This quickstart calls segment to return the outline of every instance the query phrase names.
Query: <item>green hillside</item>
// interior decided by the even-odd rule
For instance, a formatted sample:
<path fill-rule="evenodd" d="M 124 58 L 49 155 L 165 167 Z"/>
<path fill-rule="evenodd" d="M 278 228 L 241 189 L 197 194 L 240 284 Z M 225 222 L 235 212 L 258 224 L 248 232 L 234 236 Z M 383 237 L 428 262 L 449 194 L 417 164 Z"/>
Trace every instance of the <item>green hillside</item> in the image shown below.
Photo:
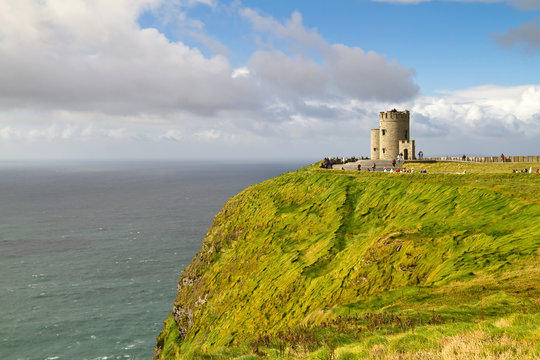
<path fill-rule="evenodd" d="M 276 358 L 334 359 L 383 358 L 407 359 L 452 358 L 506 358 L 531 359 L 540 356 L 540 177 L 535 174 L 389 174 L 321 170 L 311 166 L 252 186 L 230 199 L 215 218 L 199 252 L 180 277 L 177 298 L 156 345 L 155 359 L 237 359 Z"/>

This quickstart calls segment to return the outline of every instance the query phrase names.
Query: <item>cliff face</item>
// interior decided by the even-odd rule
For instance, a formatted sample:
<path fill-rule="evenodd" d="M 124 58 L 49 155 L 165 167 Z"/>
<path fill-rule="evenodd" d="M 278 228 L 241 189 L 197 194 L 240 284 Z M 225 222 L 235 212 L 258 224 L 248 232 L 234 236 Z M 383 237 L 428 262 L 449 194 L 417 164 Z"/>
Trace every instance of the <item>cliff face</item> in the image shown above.
<path fill-rule="evenodd" d="M 527 304 L 538 300 L 538 290 L 534 283 L 539 280 L 537 263 L 540 244 L 540 183 L 527 178 L 503 175 L 466 176 L 462 175 L 378 174 L 332 172 L 306 168 L 252 186 L 231 199 L 216 216 L 199 252 L 183 273 L 178 283 L 178 295 L 155 348 L 154 359 L 196 358 L 205 354 L 227 353 L 230 358 L 235 350 L 247 352 L 255 339 L 268 338 L 296 328 L 315 328 L 341 314 L 402 310 L 429 311 L 447 306 L 472 304 L 502 291 L 508 296 L 528 300 Z M 515 271 L 527 268 L 528 276 Z"/>

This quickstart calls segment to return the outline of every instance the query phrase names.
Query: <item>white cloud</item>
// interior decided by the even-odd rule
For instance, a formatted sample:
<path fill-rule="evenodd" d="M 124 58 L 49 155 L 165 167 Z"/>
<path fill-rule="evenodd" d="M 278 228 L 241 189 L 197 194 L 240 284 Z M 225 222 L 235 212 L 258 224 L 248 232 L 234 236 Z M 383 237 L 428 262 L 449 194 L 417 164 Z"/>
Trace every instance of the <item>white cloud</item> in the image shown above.
<path fill-rule="evenodd" d="M 242 77 L 246 77 L 249 76 L 250 72 L 248 68 L 246 67 L 235 68 L 234 70 L 231 76 L 232 76 L 232 78 Z"/>
<path fill-rule="evenodd" d="M 158 5 L 158 1 L 93 1 L 73 0 L 68 2 L 53 0 L 42 2 L 22 0 L 0 3 L 0 94 L 2 98 L 0 106 L 23 107 L 30 103 L 34 106 L 114 113 L 164 112 L 179 109 L 196 113 L 211 113 L 223 108 L 236 108 L 251 105 L 256 99 L 256 91 L 249 83 L 232 79 L 231 74 L 233 70 L 226 58 L 219 55 L 207 58 L 198 50 L 179 43 L 171 43 L 155 29 L 140 29 L 136 21 L 138 15 L 149 7 Z"/>
<path fill-rule="evenodd" d="M 0 128 L 0 139 L 6 141 L 15 140 L 20 138 L 21 136 L 21 131 L 17 129 L 13 129 L 11 126 L 8 126 Z"/>
<path fill-rule="evenodd" d="M 208 141 L 209 140 L 213 140 L 217 139 L 221 137 L 221 133 L 219 130 L 213 129 L 208 129 L 196 133 L 195 132 L 194 137 L 202 140 Z"/>
<path fill-rule="evenodd" d="M 107 137 L 117 140 L 125 139 L 126 137 L 126 129 L 122 128 L 118 128 L 114 129 L 111 129 L 106 131 L 105 133 Z"/>
<path fill-rule="evenodd" d="M 250 64 L 254 73 L 261 79 L 275 87 L 278 94 L 288 96 L 309 96 L 314 95 L 323 96 L 327 85 L 327 74 L 325 70 L 311 59 L 300 57 L 290 57 L 280 51 L 258 51 L 251 57 Z"/>
<path fill-rule="evenodd" d="M 184 137 L 180 131 L 176 129 L 170 129 L 164 134 L 160 136 L 159 137 L 160 140 L 164 140 L 181 141 Z"/>
<path fill-rule="evenodd" d="M 474 138 L 496 138 L 502 136 L 518 139 L 534 138 L 540 135 L 540 85 L 529 85 L 510 87 L 487 85 L 457 91 L 447 92 L 437 97 L 420 97 L 415 102 L 411 112 L 414 116 L 420 116 L 429 121 L 425 129 L 427 134 L 431 131 L 439 132 L 443 128 L 452 136 L 456 134 L 466 134 Z"/>
<path fill-rule="evenodd" d="M 306 29 L 303 24 L 302 16 L 298 11 L 293 12 L 290 19 L 283 24 L 269 16 L 263 16 L 253 9 L 248 8 L 240 9 L 240 15 L 249 20 L 255 30 L 270 33 L 280 38 L 287 39 L 291 39 L 308 48 L 311 48 L 320 51 L 322 51 L 329 46 L 325 40 L 318 34 L 316 30 L 310 29 Z"/>
<path fill-rule="evenodd" d="M 372 52 L 365 52 L 360 48 L 328 43 L 314 29 L 306 29 L 303 24 L 301 14 L 296 12 L 283 24 L 270 17 L 266 17 L 251 9 L 243 9 L 239 12 L 252 23 L 254 29 L 289 42 L 287 53 L 281 49 L 258 51 L 252 56 L 250 63 L 254 70 L 260 77 L 285 93 L 293 93 L 301 96 L 338 97 L 398 101 L 414 97 L 418 91 L 418 86 L 413 82 L 414 70 L 401 66 L 395 61 L 388 61 L 385 56 Z"/>
<path fill-rule="evenodd" d="M 189 6 L 193 6 L 199 4 L 203 4 L 208 6 L 215 7 L 216 5 L 216 0 L 188 0 L 188 4 Z"/>

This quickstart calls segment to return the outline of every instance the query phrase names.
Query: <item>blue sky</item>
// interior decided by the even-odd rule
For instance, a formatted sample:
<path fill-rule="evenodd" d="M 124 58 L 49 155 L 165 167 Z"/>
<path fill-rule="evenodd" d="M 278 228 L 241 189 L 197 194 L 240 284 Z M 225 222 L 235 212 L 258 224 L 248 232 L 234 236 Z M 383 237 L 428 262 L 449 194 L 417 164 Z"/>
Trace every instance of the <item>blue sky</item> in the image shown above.
<path fill-rule="evenodd" d="M 504 2 L 474 2 L 470 3 L 441 1 L 433 1 L 409 5 L 368 1 L 266 1 L 245 1 L 241 4 L 284 23 L 296 11 L 302 14 L 303 22 L 306 28 L 315 30 L 330 43 L 339 43 L 381 53 L 405 66 L 416 68 L 416 78 L 424 94 L 431 94 L 437 90 L 448 89 L 452 90 L 484 84 L 515 85 L 540 82 L 540 71 L 533 71 L 540 63 L 539 54 L 526 54 L 522 51 L 510 51 L 497 43 L 496 36 L 506 33 L 508 29 L 540 18 L 540 11 L 524 11 Z M 226 2 L 220 6 L 210 7 L 201 4 L 190 9 L 186 12 L 194 18 L 201 20 L 205 26 L 205 32 L 214 37 L 228 48 L 231 62 L 236 66 L 243 66 L 257 48 L 255 37 L 248 23 L 235 11 L 229 9 L 235 2 Z M 201 47 L 200 43 L 182 33 L 175 22 L 165 24 L 151 11 L 145 11 L 138 20 L 142 27 L 156 27 L 172 41 L 182 41 L 195 47 Z M 206 54 L 211 54 L 210 50 L 202 46 Z"/>
<path fill-rule="evenodd" d="M 378 112 L 395 108 L 411 110 L 411 135 L 426 155 L 475 154 L 540 154 L 540 0 L 429 1 L 401 0 L 312 1 L 124 0 L 111 1 L 10 0 L 0 3 L 0 159 L 51 158 L 296 158 L 315 159 L 330 155 L 367 155 L 369 151 L 369 129 L 377 127 Z"/>

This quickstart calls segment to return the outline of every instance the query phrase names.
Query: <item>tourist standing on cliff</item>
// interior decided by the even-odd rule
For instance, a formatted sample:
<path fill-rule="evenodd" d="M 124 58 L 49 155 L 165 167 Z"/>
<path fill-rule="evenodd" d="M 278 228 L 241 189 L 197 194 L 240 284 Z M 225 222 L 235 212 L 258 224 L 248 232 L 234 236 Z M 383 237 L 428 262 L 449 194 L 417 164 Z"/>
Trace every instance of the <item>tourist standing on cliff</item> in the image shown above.
<path fill-rule="evenodd" d="M 504 164 L 505 161 L 505 157 L 504 154 L 501 154 L 501 160 Z"/>

